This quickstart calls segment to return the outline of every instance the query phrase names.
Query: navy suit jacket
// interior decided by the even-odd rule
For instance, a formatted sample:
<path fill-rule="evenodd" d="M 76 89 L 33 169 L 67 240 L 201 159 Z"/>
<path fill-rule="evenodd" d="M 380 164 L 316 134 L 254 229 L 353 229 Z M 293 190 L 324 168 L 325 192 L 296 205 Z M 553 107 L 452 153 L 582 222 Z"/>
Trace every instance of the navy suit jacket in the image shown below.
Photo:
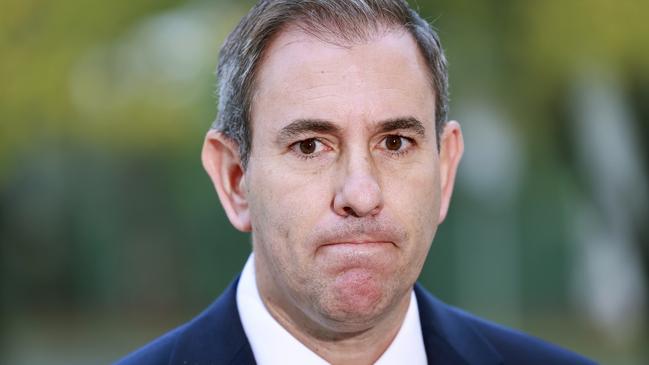
<path fill-rule="evenodd" d="M 530 336 L 478 318 L 441 302 L 417 284 L 414 289 L 417 299 L 424 344 L 429 364 L 450 365 L 493 365 L 497 364 L 534 365 L 570 364 L 579 365 L 594 364 L 591 360 Z M 120 365 L 198 365 L 221 364 L 255 364 L 255 360 L 250 346 L 241 324 L 236 302 L 236 290 L 238 279 L 236 279 L 215 302 L 202 313 L 191 321 L 175 329 L 129 355 L 115 364 Z"/>

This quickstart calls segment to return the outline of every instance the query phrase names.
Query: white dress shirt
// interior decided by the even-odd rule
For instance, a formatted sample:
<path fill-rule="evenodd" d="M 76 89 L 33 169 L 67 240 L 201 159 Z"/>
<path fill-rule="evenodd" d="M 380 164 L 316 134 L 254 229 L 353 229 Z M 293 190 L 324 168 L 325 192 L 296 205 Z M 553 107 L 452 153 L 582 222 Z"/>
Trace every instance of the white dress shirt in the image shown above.
<path fill-rule="evenodd" d="M 236 296 L 237 306 L 242 324 L 256 361 L 259 365 L 274 364 L 298 364 L 313 365 L 328 364 L 325 360 L 312 351 L 295 338 L 272 317 L 263 303 L 259 294 L 256 283 L 254 264 L 254 254 L 251 253 L 245 265 L 238 284 Z M 425 349 L 422 336 L 416 296 L 411 291 L 411 300 L 403 323 L 398 333 L 390 345 L 375 364 L 381 365 L 402 364 L 406 363 L 415 365 L 427 363 Z"/>

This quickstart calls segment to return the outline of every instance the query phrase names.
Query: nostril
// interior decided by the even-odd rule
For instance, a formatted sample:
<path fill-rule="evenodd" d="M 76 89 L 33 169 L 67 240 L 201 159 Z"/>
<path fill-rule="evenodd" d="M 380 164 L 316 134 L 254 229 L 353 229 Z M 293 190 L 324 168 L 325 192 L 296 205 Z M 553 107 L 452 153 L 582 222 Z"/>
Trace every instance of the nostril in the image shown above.
<path fill-rule="evenodd" d="M 357 213 L 350 207 L 345 207 L 343 208 L 346 214 L 355 217 L 359 217 Z"/>

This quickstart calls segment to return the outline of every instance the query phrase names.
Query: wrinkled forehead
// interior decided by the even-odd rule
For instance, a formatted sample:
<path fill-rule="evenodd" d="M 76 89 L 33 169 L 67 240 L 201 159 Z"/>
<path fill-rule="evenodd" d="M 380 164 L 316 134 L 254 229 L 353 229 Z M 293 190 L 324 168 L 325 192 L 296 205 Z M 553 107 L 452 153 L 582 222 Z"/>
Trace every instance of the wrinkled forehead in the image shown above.
<path fill-rule="evenodd" d="M 414 38 L 406 31 L 399 29 L 385 32 L 380 36 L 366 41 L 343 45 L 322 40 L 298 27 L 294 27 L 281 32 L 269 46 L 258 71 L 251 111 L 251 127 L 263 120 L 274 125 L 294 119 L 307 118 L 325 119 L 333 121 L 381 119 L 411 116 L 424 121 L 434 121 L 435 105 L 434 91 L 429 84 L 426 63 L 418 49 Z"/>
<path fill-rule="evenodd" d="M 402 26 L 377 24 L 375 28 L 361 32 L 353 33 L 347 28 L 343 34 L 341 29 L 335 28 L 328 28 L 323 25 L 316 30 L 310 23 L 294 22 L 281 28 L 268 42 L 261 55 L 256 67 L 253 83 L 253 99 L 264 86 L 261 81 L 267 78 L 270 73 L 287 68 L 291 69 L 288 75 L 295 75 L 305 68 L 322 66 L 323 69 L 331 69 L 336 67 L 327 67 L 326 60 L 338 64 L 338 56 L 361 52 L 369 48 L 376 50 L 374 57 L 382 57 L 386 60 L 397 59 L 399 55 L 390 53 L 399 53 L 415 63 L 422 79 L 430 81 L 432 76 L 425 58 L 414 36 Z M 366 58 L 367 64 L 377 60 Z M 341 67 L 351 67 L 341 62 Z M 396 61 L 392 66 L 400 67 Z M 282 59 L 279 65 L 277 59 Z M 319 57 L 312 57 L 315 53 Z M 332 56 L 327 60 L 325 56 Z M 432 86 L 430 91 L 434 93 Z M 388 66 L 392 64 L 385 62 Z M 385 71 L 390 71 L 389 67 Z"/>
<path fill-rule="evenodd" d="M 252 80 L 251 111 L 254 107 L 254 100 L 260 89 L 261 73 L 267 71 L 270 59 L 278 54 L 290 50 L 294 51 L 308 44 L 312 47 L 336 49 L 349 50 L 366 46 L 390 35 L 407 38 L 410 46 L 408 50 L 414 57 L 419 65 L 419 69 L 422 73 L 421 77 L 428 82 L 431 93 L 435 94 L 434 79 L 432 72 L 418 42 L 412 33 L 402 25 L 387 22 L 378 22 L 351 27 L 339 24 L 315 23 L 308 20 L 298 20 L 288 23 L 280 28 L 267 42 L 262 52 L 255 68 Z"/>

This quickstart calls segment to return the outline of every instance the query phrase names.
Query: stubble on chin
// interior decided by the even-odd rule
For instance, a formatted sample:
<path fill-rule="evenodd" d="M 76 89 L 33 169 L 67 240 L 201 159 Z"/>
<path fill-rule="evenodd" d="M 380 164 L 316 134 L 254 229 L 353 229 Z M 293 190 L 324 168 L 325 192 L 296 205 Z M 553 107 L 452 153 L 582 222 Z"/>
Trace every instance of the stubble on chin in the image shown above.
<path fill-rule="evenodd" d="M 412 287 L 411 273 L 401 266 L 407 265 L 408 255 L 412 255 L 412 248 L 407 248 L 409 236 L 406 229 L 385 217 L 375 218 L 355 218 L 315 227 L 307 236 L 298 239 L 297 233 L 284 223 L 274 225 L 272 237 L 280 238 L 279 242 L 264 242 L 264 236 L 253 237 L 253 244 L 256 254 L 256 261 L 260 260 L 258 275 L 265 275 L 262 281 L 258 278 L 259 289 L 266 293 L 262 296 L 274 317 L 284 324 L 307 330 L 313 336 L 327 338 L 362 332 L 375 326 L 386 318 L 394 314 Z M 382 241 L 385 247 L 377 248 L 349 245 L 343 248 L 323 247 L 327 244 L 348 241 L 360 237 Z"/>

